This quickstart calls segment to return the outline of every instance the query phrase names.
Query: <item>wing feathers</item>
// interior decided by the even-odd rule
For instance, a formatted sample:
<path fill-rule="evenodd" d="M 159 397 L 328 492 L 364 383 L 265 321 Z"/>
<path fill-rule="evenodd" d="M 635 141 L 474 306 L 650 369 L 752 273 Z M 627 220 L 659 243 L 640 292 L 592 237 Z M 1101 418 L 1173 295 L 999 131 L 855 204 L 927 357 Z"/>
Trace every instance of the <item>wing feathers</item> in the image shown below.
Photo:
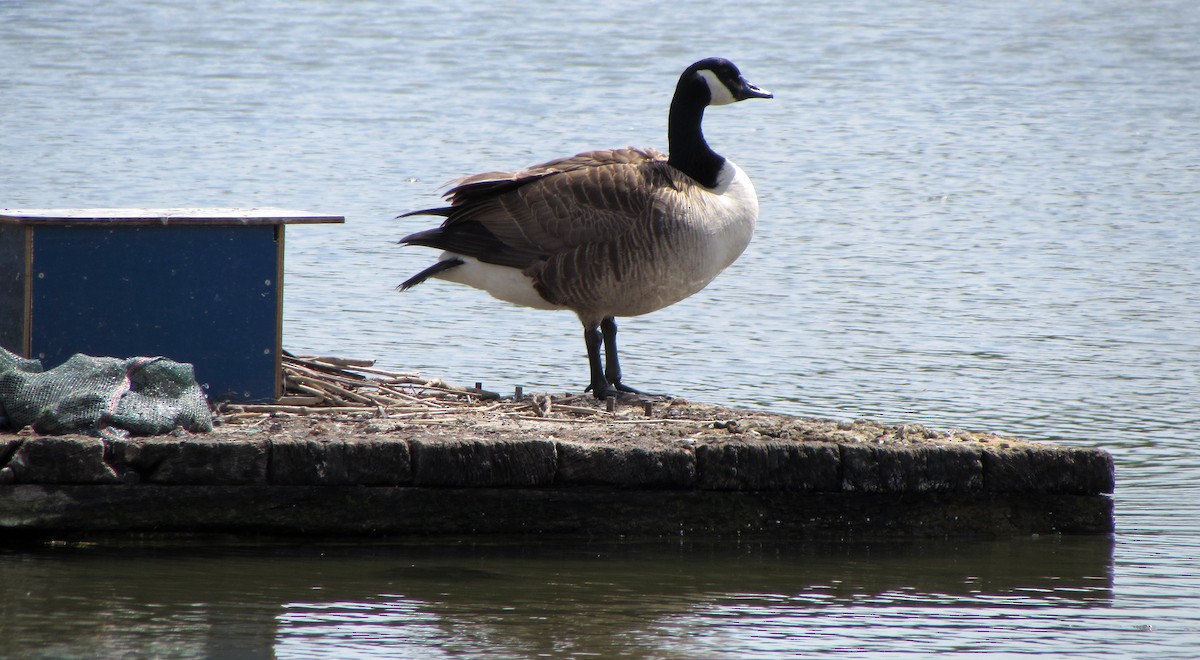
<path fill-rule="evenodd" d="M 447 217 L 441 227 L 407 236 L 400 242 L 435 247 L 488 262 L 525 269 L 554 255 L 596 242 L 607 243 L 639 226 L 656 214 L 656 199 L 663 188 L 678 189 L 665 155 L 653 149 L 628 148 L 587 152 L 543 163 L 515 172 L 490 172 L 466 177 L 453 183 L 445 195 L 451 206 L 406 214 L 429 214 Z"/>

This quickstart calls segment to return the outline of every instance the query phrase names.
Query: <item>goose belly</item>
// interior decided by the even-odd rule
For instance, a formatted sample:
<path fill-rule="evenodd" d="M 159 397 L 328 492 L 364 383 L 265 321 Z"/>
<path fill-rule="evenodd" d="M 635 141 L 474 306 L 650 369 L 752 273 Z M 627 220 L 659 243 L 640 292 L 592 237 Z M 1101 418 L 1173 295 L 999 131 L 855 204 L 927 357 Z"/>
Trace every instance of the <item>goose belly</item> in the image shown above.
<path fill-rule="evenodd" d="M 658 310 L 681 301 L 704 289 L 738 256 L 749 242 L 738 236 L 729 242 L 721 243 L 706 240 L 696 245 L 696 249 L 677 249 L 661 251 L 652 262 L 641 264 L 625 272 L 613 283 L 612 294 L 606 302 L 608 316 L 637 316 Z"/>
<path fill-rule="evenodd" d="M 440 279 L 473 287 L 487 292 L 497 299 L 526 307 L 550 310 L 563 309 L 565 307 L 548 302 L 538 293 L 531 278 L 515 268 L 486 263 L 472 257 L 446 252 L 441 255 L 440 260 L 459 258 L 464 264 L 442 272 L 435 276 Z"/>

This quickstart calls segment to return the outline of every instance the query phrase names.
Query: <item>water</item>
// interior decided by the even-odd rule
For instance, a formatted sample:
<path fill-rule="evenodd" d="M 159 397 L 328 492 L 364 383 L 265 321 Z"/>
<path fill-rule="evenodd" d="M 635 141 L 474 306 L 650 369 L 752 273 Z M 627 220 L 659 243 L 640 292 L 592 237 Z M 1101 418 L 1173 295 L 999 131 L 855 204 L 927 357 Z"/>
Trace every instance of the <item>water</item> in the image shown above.
<path fill-rule="evenodd" d="M 1136 622 L 1105 620 L 1114 600 L 1109 539 L 1022 539 L 1006 542 L 899 542 L 875 544 L 541 544 L 320 544 L 298 547 L 277 545 L 191 549 L 184 545 L 98 547 L 32 554 L 0 565 L 5 590 L 27 595 L 0 603 L 6 626 L 44 631 L 39 649 L 47 658 L 78 653 L 110 658 L 129 652 L 199 656 L 229 651 L 286 657 L 336 656 L 437 657 L 483 655 L 524 658 L 538 655 L 710 657 L 731 649 L 765 653 L 795 650 L 800 639 L 808 650 L 887 649 L 906 639 L 920 652 L 956 650 L 986 643 L 995 635 L 1053 647 L 1044 637 L 1098 651 L 1107 643 L 1088 639 L 1104 633 L 1134 642 L 1146 636 Z M 971 642 L 960 635 L 966 625 L 991 629 Z M 29 647 L 9 641 L 9 654 Z"/>
<path fill-rule="evenodd" d="M 0 206 L 274 206 L 344 214 L 346 226 L 292 228 L 288 233 L 284 342 L 290 350 L 376 358 L 383 364 L 501 390 L 578 391 L 587 379 L 579 328 L 572 315 L 511 308 L 469 289 L 433 282 L 401 296 L 392 289 L 434 257 L 394 242 L 431 219 L 392 220 L 394 214 L 437 204 L 438 185 L 464 173 L 520 166 L 595 147 L 665 144 L 665 109 L 678 71 L 701 56 L 724 54 L 778 98 L 710 109 L 705 126 L 710 142 L 754 177 L 762 205 L 761 224 L 747 253 L 708 289 L 675 307 L 622 323 L 623 365 L 630 384 L 696 399 L 838 418 L 864 417 L 986 430 L 1109 449 L 1118 461 L 1117 533 L 1113 539 L 1045 539 L 906 547 L 541 547 L 535 552 L 488 545 L 212 548 L 93 546 L 0 554 L 6 654 L 120 655 L 123 648 L 195 657 L 237 648 L 298 658 L 351 648 L 359 655 L 551 654 L 679 657 L 885 651 L 1191 657 L 1200 642 L 1200 463 L 1193 445 L 1200 440 L 1200 54 L 1200 10 L 1187 1 L 950 3 L 867 0 L 837 3 L 628 3 L 487 5 L 361 2 L 162 3 L 140 6 L 0 1 Z"/>

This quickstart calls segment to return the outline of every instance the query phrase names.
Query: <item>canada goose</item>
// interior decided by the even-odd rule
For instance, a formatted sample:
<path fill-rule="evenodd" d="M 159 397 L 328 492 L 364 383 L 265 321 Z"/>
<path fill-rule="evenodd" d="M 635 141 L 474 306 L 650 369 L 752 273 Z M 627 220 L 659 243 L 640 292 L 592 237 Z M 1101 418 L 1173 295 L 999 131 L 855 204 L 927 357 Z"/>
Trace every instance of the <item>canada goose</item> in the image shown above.
<path fill-rule="evenodd" d="M 410 212 L 398 217 L 426 214 L 446 217 L 441 226 L 404 237 L 399 243 L 443 249 L 437 262 L 399 285 L 403 291 L 434 277 L 483 289 L 498 299 L 538 309 L 570 309 L 582 322 L 590 369 L 590 390 L 598 399 L 640 392 L 623 384 L 616 347 L 616 316 L 639 316 L 673 304 L 701 290 L 740 255 L 749 243 L 758 215 L 758 198 L 749 177 L 736 165 L 711 150 L 700 128 L 705 108 L 753 98 L 773 98 L 772 94 L 749 83 L 731 61 L 710 57 L 688 66 L 680 77 L 670 107 L 668 126 L 669 157 L 654 149 L 630 148 L 592 151 L 543 163 L 515 172 L 488 172 L 458 179 L 444 196 L 450 206 Z M 606 358 L 602 366 L 600 354 L 602 341 Z"/>

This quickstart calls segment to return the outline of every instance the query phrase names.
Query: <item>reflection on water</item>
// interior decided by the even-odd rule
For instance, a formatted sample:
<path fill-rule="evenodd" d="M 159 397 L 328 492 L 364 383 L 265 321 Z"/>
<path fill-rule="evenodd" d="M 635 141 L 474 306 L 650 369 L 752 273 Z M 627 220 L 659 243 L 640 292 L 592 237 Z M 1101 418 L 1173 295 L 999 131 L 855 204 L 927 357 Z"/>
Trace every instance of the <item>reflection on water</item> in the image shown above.
<path fill-rule="evenodd" d="M 969 608 L 982 631 L 1015 612 L 1061 622 L 1072 621 L 1071 610 L 1109 607 L 1113 598 L 1112 539 L 1055 537 L 1006 541 L 896 542 L 861 544 L 616 543 L 604 544 L 503 542 L 435 544 L 362 542 L 286 545 L 276 542 L 193 548 L 195 540 L 111 543 L 9 551 L 0 556 L 0 620 L 5 621 L 4 655 L 36 649 L 45 655 L 117 655 L 129 651 L 205 657 L 232 650 L 285 657 L 362 655 L 483 654 L 523 658 L 538 654 L 593 655 L 718 655 L 728 643 L 765 652 L 813 646 L 803 638 L 824 631 L 860 639 L 865 648 L 884 647 L 897 635 L 927 638 L 916 647 L 934 651 L 942 624 L 962 630 L 964 622 L 947 614 Z M 924 619 L 906 615 L 915 610 L 929 613 Z"/>

